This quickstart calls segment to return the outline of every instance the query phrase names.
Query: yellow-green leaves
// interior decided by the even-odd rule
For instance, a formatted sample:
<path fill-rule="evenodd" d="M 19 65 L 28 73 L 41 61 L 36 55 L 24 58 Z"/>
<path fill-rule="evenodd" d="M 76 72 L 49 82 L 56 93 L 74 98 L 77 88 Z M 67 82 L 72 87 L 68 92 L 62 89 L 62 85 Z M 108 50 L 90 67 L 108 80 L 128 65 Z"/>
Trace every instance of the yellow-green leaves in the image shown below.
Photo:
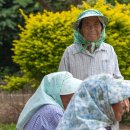
<path fill-rule="evenodd" d="M 104 4 L 104 0 L 98 0 L 98 2 L 92 7 L 88 4 L 84 2 L 80 8 L 80 9 L 76 7 L 72 6 L 70 11 L 62 11 L 61 13 L 57 12 L 56 13 L 50 12 L 49 13 L 46 9 L 43 13 L 38 13 L 37 15 L 31 14 L 27 17 L 21 10 L 21 12 L 25 19 L 26 25 L 23 27 L 20 26 L 21 31 L 20 35 L 20 39 L 16 40 L 14 40 L 14 46 L 13 50 L 15 55 L 13 57 L 14 62 L 15 62 L 20 65 L 22 71 L 29 73 L 32 77 L 40 79 L 46 74 L 56 71 L 57 71 L 58 66 L 62 55 L 66 47 L 73 43 L 73 35 L 72 22 L 74 22 L 80 12 L 86 9 L 93 8 L 100 10 L 103 14 L 109 18 L 109 22 L 106 28 L 106 42 L 112 45 L 114 48 L 118 56 L 120 69 L 122 73 L 125 78 L 130 78 L 130 71 L 129 67 L 130 63 L 130 60 L 128 60 L 128 56 L 130 55 L 130 4 L 126 5 L 117 3 L 113 6 L 109 4 Z"/>

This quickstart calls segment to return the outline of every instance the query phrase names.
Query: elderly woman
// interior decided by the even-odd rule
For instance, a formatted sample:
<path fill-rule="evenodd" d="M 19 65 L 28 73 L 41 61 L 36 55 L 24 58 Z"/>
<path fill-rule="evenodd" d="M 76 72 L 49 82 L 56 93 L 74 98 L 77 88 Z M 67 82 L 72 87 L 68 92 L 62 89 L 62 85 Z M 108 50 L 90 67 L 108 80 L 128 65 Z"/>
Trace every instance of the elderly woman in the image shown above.
<path fill-rule="evenodd" d="M 61 117 L 62 117 L 64 109 L 66 108 L 72 96 L 78 88 L 80 84 L 82 81 L 75 78 L 68 72 L 56 72 L 45 76 L 42 81 L 39 87 L 30 99 L 29 99 L 20 115 L 19 120 L 18 118 L 17 127 L 16 125 L 17 130 L 55 130 L 55 129 L 57 126 Z"/>
<path fill-rule="evenodd" d="M 116 54 L 112 46 L 104 42 L 105 38 L 105 28 L 108 20 L 107 19 L 102 13 L 97 10 L 93 9 L 89 9 L 84 11 L 78 16 L 77 21 L 73 23 L 73 27 L 75 31 L 74 34 L 74 44 L 70 45 L 65 51 L 61 60 L 59 67 L 59 71 L 67 71 L 71 73 L 76 78 L 83 80 L 88 77 L 92 75 L 104 73 L 110 74 L 114 76 L 116 78 L 123 78 L 119 70 L 118 62 Z"/>
<path fill-rule="evenodd" d="M 123 115 L 126 109 L 126 105 L 124 101 L 126 99 L 130 96 L 130 81 L 127 81 L 119 79 L 114 79 L 111 75 L 105 74 L 99 74 L 101 75 L 92 76 L 87 79 L 80 85 L 80 90 L 75 93 L 68 106 L 56 130 L 119 130 L 118 121 L 121 121 Z"/>

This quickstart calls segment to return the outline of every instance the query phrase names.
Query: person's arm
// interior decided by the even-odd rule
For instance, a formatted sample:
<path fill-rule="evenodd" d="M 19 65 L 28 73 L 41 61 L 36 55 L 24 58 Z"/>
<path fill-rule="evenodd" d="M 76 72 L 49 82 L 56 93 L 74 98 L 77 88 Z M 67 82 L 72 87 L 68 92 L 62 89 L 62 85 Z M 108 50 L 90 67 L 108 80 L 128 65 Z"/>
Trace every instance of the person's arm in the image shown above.
<path fill-rule="evenodd" d="M 68 49 L 66 49 L 65 52 L 64 52 L 59 65 L 58 71 L 66 71 L 70 72 L 69 69 L 69 58 Z"/>
<path fill-rule="evenodd" d="M 118 59 L 116 54 L 113 48 L 113 53 L 115 66 L 114 73 L 113 74 L 114 78 L 118 79 L 120 79 L 118 78 L 123 79 L 123 75 L 122 77 L 120 70 L 119 69 Z"/>
<path fill-rule="evenodd" d="M 54 105 L 46 105 L 42 107 L 32 116 L 32 117 L 29 122 L 25 125 L 24 130 L 55 130 L 59 122 L 59 121 L 63 115 L 63 113 L 62 109 Z"/>
<path fill-rule="evenodd" d="M 63 111 L 57 107 L 52 105 L 49 105 L 53 107 L 53 109 L 52 107 L 48 113 L 46 113 L 46 117 L 44 114 L 44 117 L 41 118 L 45 119 L 45 122 L 48 123 L 48 127 L 47 125 L 45 126 L 44 124 L 45 130 L 55 130 L 60 120 L 63 115 Z"/>
<path fill-rule="evenodd" d="M 129 99 L 125 99 L 124 101 L 125 105 L 125 108 L 126 112 L 129 112 L 130 108 Z"/>
<path fill-rule="evenodd" d="M 120 72 L 118 62 L 117 56 L 113 48 L 114 57 L 115 63 L 115 70 L 113 75 L 115 79 L 116 78 L 117 79 L 118 78 L 123 79 L 123 77 Z M 124 100 L 126 107 L 126 112 L 129 112 L 130 108 L 129 99 L 125 99 L 127 100 Z"/>

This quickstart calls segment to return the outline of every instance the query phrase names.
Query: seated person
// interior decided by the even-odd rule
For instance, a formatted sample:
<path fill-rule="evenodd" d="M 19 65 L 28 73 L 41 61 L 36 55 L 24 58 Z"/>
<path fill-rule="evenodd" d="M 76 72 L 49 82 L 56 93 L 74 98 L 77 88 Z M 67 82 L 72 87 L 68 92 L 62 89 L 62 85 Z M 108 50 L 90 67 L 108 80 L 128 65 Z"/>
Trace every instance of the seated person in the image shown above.
<path fill-rule="evenodd" d="M 46 75 L 43 79 L 40 85 L 36 91 L 28 101 L 22 111 L 19 117 L 16 128 L 18 129 L 16 130 L 55 130 L 58 124 L 60 119 L 63 115 L 64 110 L 67 106 L 72 96 L 78 88 L 82 81 L 75 78 L 68 72 L 62 71 L 64 72 L 57 72 Z"/>
<path fill-rule="evenodd" d="M 98 75 L 92 76 L 83 81 L 79 89 L 74 95 L 71 100 L 61 120 L 56 129 L 57 130 L 119 130 L 118 122 L 122 120 L 122 116 L 126 110 L 126 102 L 125 102 L 130 96 L 130 81 L 128 81 L 121 79 L 114 79 L 111 75 L 107 74 L 102 74 Z"/>

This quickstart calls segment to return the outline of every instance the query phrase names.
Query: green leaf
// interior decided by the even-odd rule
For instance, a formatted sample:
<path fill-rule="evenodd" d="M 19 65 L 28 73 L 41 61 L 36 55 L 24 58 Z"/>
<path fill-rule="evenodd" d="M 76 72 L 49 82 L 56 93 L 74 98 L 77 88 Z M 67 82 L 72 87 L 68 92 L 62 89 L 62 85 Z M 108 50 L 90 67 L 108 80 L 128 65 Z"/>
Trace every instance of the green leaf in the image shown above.
<path fill-rule="evenodd" d="M 26 7 L 29 3 L 33 3 L 34 0 L 15 0 L 14 3 L 17 3 L 24 7 Z"/>

